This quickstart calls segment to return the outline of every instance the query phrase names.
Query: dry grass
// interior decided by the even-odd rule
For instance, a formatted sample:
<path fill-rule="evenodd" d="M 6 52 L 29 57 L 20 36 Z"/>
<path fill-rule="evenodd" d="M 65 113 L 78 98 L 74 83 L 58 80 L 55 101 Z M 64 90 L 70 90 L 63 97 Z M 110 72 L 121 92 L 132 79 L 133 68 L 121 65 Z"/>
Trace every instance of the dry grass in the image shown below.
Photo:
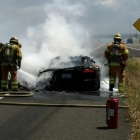
<path fill-rule="evenodd" d="M 140 58 L 133 58 L 133 60 L 128 60 L 127 66 L 126 69 L 127 74 L 126 77 L 126 95 L 128 98 L 126 100 L 126 105 L 128 106 L 130 118 L 130 123 L 132 127 L 132 131 L 131 138 L 129 139 L 134 140 L 140 140 Z"/>

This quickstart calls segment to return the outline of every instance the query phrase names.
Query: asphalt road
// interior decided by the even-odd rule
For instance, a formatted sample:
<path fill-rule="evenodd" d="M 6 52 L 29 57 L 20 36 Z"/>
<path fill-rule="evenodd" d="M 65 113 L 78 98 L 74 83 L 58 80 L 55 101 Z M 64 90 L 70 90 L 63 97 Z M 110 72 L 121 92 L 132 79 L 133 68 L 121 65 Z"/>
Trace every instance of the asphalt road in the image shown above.
<path fill-rule="evenodd" d="M 1 140 L 128 140 L 129 136 L 131 132 L 131 127 L 128 120 L 128 113 L 127 109 L 119 108 L 119 112 L 118 129 L 108 129 L 106 123 L 106 107 L 90 107 L 90 105 L 105 105 L 108 98 L 108 93 L 87 93 L 83 92 L 81 93 L 73 92 L 73 93 L 64 91 L 66 92 L 34 92 L 33 91 L 34 95 L 30 97 L 0 97 L 0 134 Z M 101 55 L 107 44 L 99 48 L 99 54 L 95 53 L 97 55 Z M 131 51 L 134 57 L 136 54 L 138 58 L 139 56 L 138 51 L 134 51 L 134 49 L 130 49 L 130 53 Z M 119 98 L 119 105 L 124 105 L 125 98 Z M 47 106 L 50 104 L 60 104 L 64 106 L 49 106 Z M 80 107 L 66 106 L 68 104 L 72 105 L 76 104 Z M 129 47 L 133 47 L 137 48 L 137 45 L 129 45 Z M 83 106 L 86 105 L 86 107 Z"/>
<path fill-rule="evenodd" d="M 106 123 L 106 111 L 105 107 L 89 107 L 92 105 L 105 105 L 108 98 L 99 96 L 92 94 L 76 93 L 46 92 L 35 92 L 33 97 L 5 97 L 1 99 L 0 112 L 1 110 L 0 129 L 1 139 L 4 140 L 63 140 L 93 140 L 91 139 L 100 140 L 128 140 L 128 135 L 130 132 L 130 126 L 127 120 L 127 109 L 119 109 L 119 114 L 118 129 L 108 129 Z M 47 106 L 49 104 L 58 104 L 65 105 L 61 107 L 57 106 L 53 107 Z M 75 104 L 80 106 L 78 107 L 64 107 L 69 104 L 70 106 Z M 119 104 L 123 106 L 123 101 L 120 97 Z M 26 105 L 21 105 L 21 103 L 26 103 Z M 89 106 L 84 107 L 83 105 L 90 105 Z M 18 105 L 14 105 L 15 102 Z M 10 103 L 10 105 L 7 104 Z M 83 107 L 80 107 L 82 105 Z"/>

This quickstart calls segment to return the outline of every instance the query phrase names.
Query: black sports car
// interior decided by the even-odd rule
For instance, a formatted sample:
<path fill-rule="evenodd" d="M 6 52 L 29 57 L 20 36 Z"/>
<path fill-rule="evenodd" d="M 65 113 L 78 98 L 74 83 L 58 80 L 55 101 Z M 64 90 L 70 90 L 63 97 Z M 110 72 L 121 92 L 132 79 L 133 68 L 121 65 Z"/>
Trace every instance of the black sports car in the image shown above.
<path fill-rule="evenodd" d="M 77 57 L 70 57 L 70 62 L 59 62 L 60 58 L 61 57 L 56 57 L 53 61 L 52 59 L 51 66 L 52 68 L 46 69 L 39 72 L 39 78 L 37 84 L 37 86 L 38 90 L 41 86 L 44 89 L 49 90 L 53 90 L 51 91 L 58 90 L 84 90 L 89 91 L 96 90 L 100 89 L 100 67 L 97 65 L 96 65 L 94 60 L 89 58 L 88 56 L 79 56 Z M 62 68 L 53 68 L 54 67 L 54 63 L 57 63 L 57 66 L 59 66 Z"/>

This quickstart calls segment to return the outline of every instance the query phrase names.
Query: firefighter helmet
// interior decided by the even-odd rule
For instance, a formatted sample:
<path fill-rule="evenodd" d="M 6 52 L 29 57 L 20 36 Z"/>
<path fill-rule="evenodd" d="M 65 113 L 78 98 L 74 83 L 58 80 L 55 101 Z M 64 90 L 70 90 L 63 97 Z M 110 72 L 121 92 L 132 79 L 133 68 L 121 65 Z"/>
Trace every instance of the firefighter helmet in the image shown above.
<path fill-rule="evenodd" d="M 116 35 L 115 33 L 114 39 L 120 39 L 121 41 L 122 37 L 121 34 L 117 33 Z"/>
<path fill-rule="evenodd" d="M 18 38 L 16 37 L 11 37 L 10 42 L 18 42 Z"/>

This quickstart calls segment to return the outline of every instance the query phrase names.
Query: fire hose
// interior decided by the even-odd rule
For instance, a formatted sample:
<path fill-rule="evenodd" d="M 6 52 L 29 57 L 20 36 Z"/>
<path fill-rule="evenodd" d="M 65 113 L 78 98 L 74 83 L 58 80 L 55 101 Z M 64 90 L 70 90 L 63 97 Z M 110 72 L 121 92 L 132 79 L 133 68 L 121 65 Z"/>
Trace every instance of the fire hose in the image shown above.
<path fill-rule="evenodd" d="M 48 103 L 50 104 L 44 103 L 28 103 L 14 102 L 0 102 L 0 105 L 11 105 L 26 106 L 41 106 L 45 107 L 43 106 L 50 107 L 72 107 L 76 108 L 74 107 L 83 108 L 106 108 L 106 105 L 95 105 L 81 104 L 52 104 Z M 118 108 L 122 109 L 126 109 L 129 107 L 125 106 L 120 106 L 122 105 L 118 106 Z"/>
<path fill-rule="evenodd" d="M 33 96 L 33 93 L 31 92 L 20 92 L 22 91 L 18 92 L 10 91 L 11 92 L 7 91 L 3 91 L 5 92 L 0 92 L 0 97 L 28 97 Z"/>
<path fill-rule="evenodd" d="M 27 102 L 29 103 L 22 102 L 24 103 L 20 102 L 0 102 L 0 105 L 11 105 L 26 106 L 39 106 L 54 107 L 71 107 L 86 108 L 106 108 L 106 105 L 96 105 L 80 104 L 52 104 L 48 103 L 50 104 L 46 103 L 31 103 Z M 18 95 L 14 93 L 11 94 L 11 92 L 6 92 L 8 93 L 4 92 L 0 92 L 0 97 L 28 97 L 33 96 L 33 93 L 30 92 L 26 93 L 28 92 L 21 92 L 19 96 L 19 92 Z M 124 109 L 128 108 L 126 107 L 128 106 L 124 106 L 120 105 L 119 108 Z M 2 94 L 6 94 L 2 96 L 1 96 Z"/>
<path fill-rule="evenodd" d="M 45 107 L 43 106 L 48 107 L 72 107 L 76 108 L 74 107 L 83 108 L 106 108 L 106 105 L 96 105 L 80 104 L 55 104 L 45 103 L 41 103 L 31 102 L 33 103 L 29 102 L 28 103 L 22 102 L 2 102 L 4 101 L 0 102 L 0 105 L 11 105 L 26 106 L 41 106 Z M 10 92 L 6 91 L 8 92 L 0 92 L 0 97 L 32 97 L 33 95 L 33 93 L 31 92 Z M 123 109 L 127 109 L 127 106 L 123 106 L 121 105 L 119 106 L 118 107 L 118 108 Z"/>

